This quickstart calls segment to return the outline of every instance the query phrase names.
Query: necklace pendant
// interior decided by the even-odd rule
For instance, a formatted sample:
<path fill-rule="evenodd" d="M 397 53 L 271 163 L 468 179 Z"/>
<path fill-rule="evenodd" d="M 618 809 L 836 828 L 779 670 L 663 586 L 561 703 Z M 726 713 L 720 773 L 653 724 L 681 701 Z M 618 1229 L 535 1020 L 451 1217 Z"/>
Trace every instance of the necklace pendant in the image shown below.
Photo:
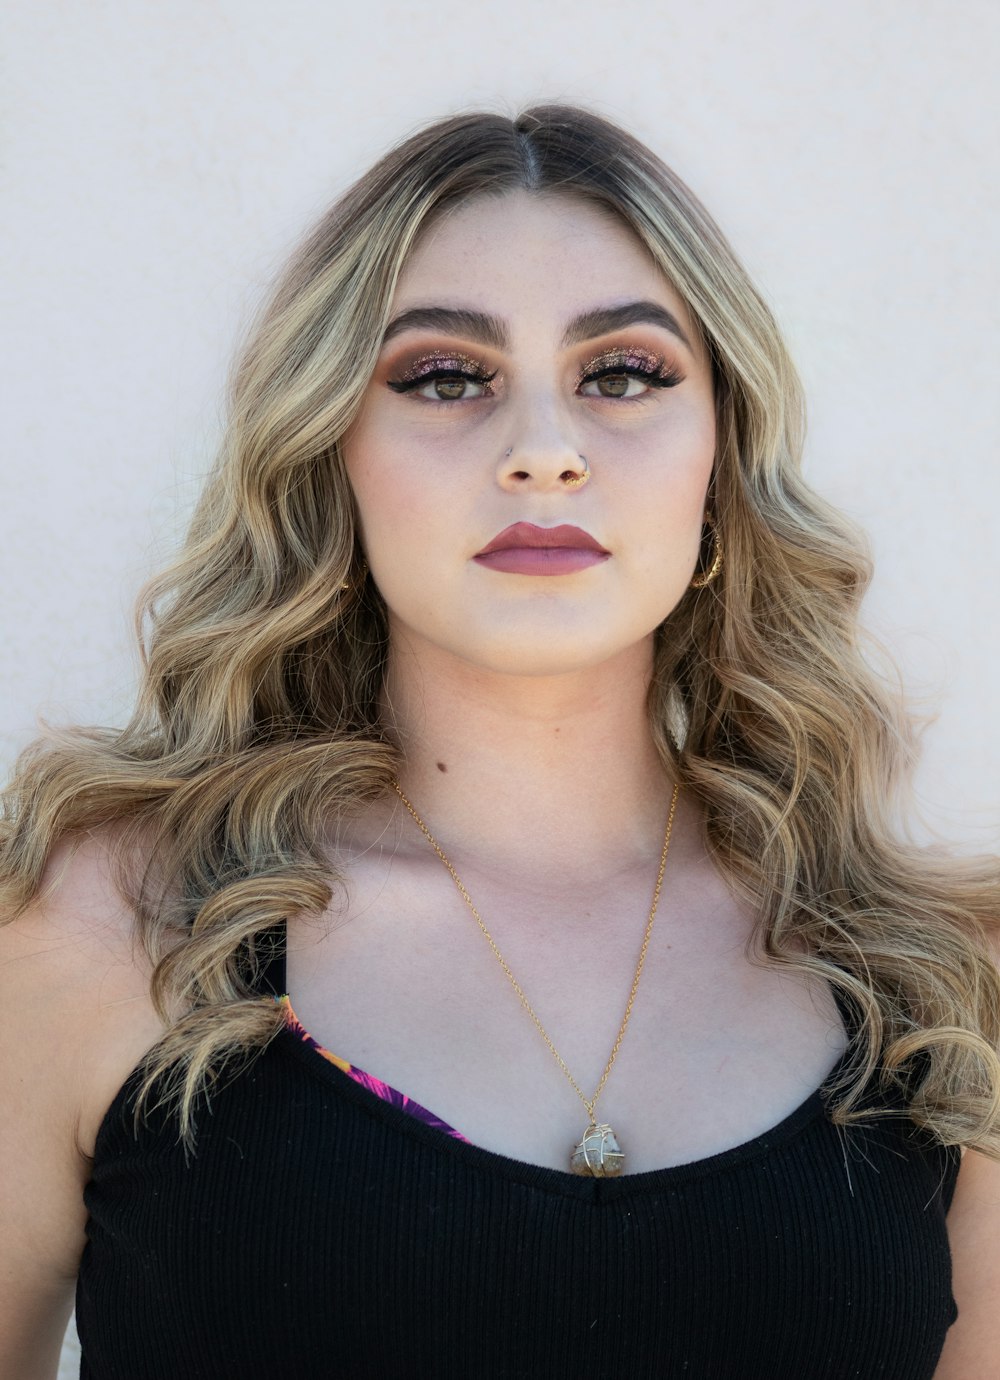
<path fill-rule="evenodd" d="M 610 1125 L 591 1123 L 571 1156 L 571 1169 L 574 1174 L 598 1177 L 617 1177 L 623 1173 L 625 1157 Z"/>

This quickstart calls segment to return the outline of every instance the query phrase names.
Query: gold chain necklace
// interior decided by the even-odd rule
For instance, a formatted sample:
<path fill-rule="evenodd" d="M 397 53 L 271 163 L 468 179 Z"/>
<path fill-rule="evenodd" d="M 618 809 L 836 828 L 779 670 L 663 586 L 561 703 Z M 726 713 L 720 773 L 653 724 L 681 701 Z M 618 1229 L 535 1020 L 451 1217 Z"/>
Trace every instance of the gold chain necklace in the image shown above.
<path fill-rule="evenodd" d="M 617 1056 L 629 1021 L 642 970 L 659 901 L 679 790 L 679 783 L 674 786 L 653 898 L 639 959 L 622 1022 L 609 1059 L 596 1090 L 588 1101 L 539 1020 L 485 925 L 455 869 L 395 780 L 392 784 L 403 803 L 447 869 L 521 1001 L 549 1048 L 586 1108 L 589 1120 L 586 1132 L 571 1156 L 570 1167 L 573 1173 L 598 1177 L 613 1177 L 623 1173 L 625 1156 L 610 1124 L 596 1122 L 594 1108 Z"/>

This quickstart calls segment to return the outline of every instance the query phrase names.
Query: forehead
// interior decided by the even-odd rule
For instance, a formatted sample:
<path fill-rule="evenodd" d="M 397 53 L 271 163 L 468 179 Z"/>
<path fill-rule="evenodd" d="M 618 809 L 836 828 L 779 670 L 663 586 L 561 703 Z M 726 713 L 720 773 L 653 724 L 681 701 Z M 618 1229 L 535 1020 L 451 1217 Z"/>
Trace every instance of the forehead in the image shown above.
<path fill-rule="evenodd" d="M 581 310 L 641 298 L 662 301 L 688 326 L 693 325 L 685 304 L 633 230 L 616 214 L 571 194 L 531 193 L 518 189 L 499 196 L 480 196 L 446 211 L 421 233 L 402 270 L 393 301 L 394 313 L 415 305 L 467 305 L 506 315 L 550 315 L 561 323 Z"/>

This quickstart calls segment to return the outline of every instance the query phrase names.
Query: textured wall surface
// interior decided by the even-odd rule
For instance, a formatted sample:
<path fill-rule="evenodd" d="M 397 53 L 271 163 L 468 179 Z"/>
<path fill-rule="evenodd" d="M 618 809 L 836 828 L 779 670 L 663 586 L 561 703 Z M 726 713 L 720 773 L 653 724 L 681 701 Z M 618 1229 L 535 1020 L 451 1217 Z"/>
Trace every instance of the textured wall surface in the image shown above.
<path fill-rule="evenodd" d="M 1000 751 L 992 713 L 1000 680 L 994 618 L 998 571 L 997 262 L 997 6 L 966 0 L 959 24 L 943 0 L 847 0 L 836 6 L 793 0 L 615 7 L 584 0 L 478 7 L 441 0 L 431 8 L 397 1 L 356 6 L 265 0 L 177 0 L 170 6 L 60 0 L 7 0 L 2 75 L 3 294 L 7 337 L 2 383 L 2 550 L 0 766 L 33 736 L 36 718 L 112 723 L 126 716 L 136 673 L 128 618 L 137 587 L 171 552 L 219 435 L 225 369 L 241 327 L 285 254 L 315 215 L 384 148 L 428 119 L 468 105 L 513 110 L 535 100 L 583 101 L 634 129 L 692 185 L 729 235 L 784 325 L 809 392 L 808 475 L 813 485 L 860 520 L 871 534 L 878 572 L 865 617 L 900 657 L 909 684 L 940 717 L 927 731 L 918 785 L 929 823 L 968 847 L 995 842 Z"/>

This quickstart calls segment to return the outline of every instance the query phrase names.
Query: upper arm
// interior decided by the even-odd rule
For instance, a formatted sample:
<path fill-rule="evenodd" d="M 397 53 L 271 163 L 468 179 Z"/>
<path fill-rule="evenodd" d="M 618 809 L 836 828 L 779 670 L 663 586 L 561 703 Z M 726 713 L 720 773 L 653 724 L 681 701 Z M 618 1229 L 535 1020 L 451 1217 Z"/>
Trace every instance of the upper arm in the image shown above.
<path fill-rule="evenodd" d="M 1000 1374 L 1000 1163 L 969 1148 L 963 1154 L 953 1198 L 946 1219 L 952 1258 L 953 1290 L 959 1316 L 949 1330 L 934 1380 L 990 1380 Z M 995 956 L 1000 967 L 1000 939 L 994 941 Z"/>
<path fill-rule="evenodd" d="M 1000 1373 L 1000 1163 L 970 1149 L 963 1155 L 954 1194 L 946 1219 L 952 1257 L 953 1291 L 960 1315 L 948 1332 L 935 1380 L 986 1380 Z"/>
<path fill-rule="evenodd" d="M 89 841 L 80 846 L 63 845 L 55 852 L 39 897 L 18 917 L 0 924 L 0 1210 L 0 1375 L 36 1380 L 54 1375 L 61 1343 L 72 1308 L 76 1275 L 85 1240 L 86 1211 L 82 1197 L 90 1166 L 82 1147 L 106 1096 L 108 1101 L 158 1032 L 150 1013 L 147 976 L 134 964 L 131 923 L 111 882 L 104 849 Z"/>

